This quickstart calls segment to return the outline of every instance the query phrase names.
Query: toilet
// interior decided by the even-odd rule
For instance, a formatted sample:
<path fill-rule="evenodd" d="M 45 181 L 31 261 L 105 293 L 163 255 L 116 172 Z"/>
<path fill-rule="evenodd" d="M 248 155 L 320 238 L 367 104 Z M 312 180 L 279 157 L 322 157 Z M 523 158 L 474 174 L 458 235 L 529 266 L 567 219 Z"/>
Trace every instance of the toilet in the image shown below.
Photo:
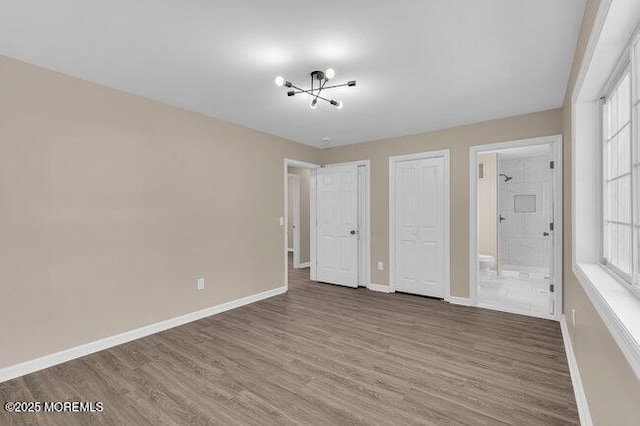
<path fill-rule="evenodd" d="M 478 256 L 478 260 L 480 277 L 483 278 L 488 277 L 490 268 L 494 266 L 496 262 L 494 256 L 481 254 Z"/>

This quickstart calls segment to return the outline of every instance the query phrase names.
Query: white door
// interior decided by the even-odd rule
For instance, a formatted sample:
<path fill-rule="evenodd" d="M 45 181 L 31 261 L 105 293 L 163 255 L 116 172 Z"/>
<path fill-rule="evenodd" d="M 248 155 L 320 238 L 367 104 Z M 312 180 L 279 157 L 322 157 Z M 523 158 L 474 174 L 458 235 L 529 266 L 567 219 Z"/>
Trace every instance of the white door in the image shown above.
<path fill-rule="evenodd" d="M 319 281 L 353 287 L 358 287 L 358 173 L 356 165 L 344 165 L 340 166 L 329 166 L 317 170 L 317 280 Z"/>
<path fill-rule="evenodd" d="M 444 157 L 431 158 L 398 162 L 396 168 L 395 190 L 396 198 L 395 212 L 396 216 L 396 291 L 404 292 L 434 297 L 445 297 L 445 272 L 444 215 L 446 210 L 444 192 L 445 188 L 444 171 L 445 162 Z"/>

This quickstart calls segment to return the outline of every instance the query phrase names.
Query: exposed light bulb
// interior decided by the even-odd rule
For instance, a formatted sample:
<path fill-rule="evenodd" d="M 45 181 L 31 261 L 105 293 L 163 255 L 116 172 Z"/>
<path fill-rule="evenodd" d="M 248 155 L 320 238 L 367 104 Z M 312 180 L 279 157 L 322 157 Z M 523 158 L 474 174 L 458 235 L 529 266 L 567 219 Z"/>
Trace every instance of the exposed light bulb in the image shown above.
<path fill-rule="evenodd" d="M 278 86 L 283 86 L 283 85 L 285 81 L 283 77 L 281 76 L 277 76 L 275 79 L 275 84 Z"/>
<path fill-rule="evenodd" d="M 310 104 L 310 108 L 313 109 L 315 109 L 317 106 L 317 99 L 313 99 Z"/>
<path fill-rule="evenodd" d="M 336 73 L 334 72 L 336 71 L 331 68 L 330 68 L 325 71 L 325 76 L 327 79 L 331 79 L 335 77 Z"/>
<path fill-rule="evenodd" d="M 342 109 L 343 107 L 343 103 L 342 101 L 338 101 L 337 104 L 336 108 L 338 109 Z"/>

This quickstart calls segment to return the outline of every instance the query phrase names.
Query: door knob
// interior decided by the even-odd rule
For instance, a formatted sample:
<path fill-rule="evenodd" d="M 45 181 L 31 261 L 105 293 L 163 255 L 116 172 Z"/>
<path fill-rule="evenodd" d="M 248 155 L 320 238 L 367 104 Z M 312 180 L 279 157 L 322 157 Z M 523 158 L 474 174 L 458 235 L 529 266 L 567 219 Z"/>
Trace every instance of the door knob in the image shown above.
<path fill-rule="evenodd" d="M 543 236 L 549 236 L 549 232 L 543 232 Z"/>
<path fill-rule="evenodd" d="M 350 233 L 351 235 L 355 235 L 357 233 L 356 230 L 351 230 Z"/>
<path fill-rule="evenodd" d="M 501 215 L 499 215 L 499 221 L 500 223 L 505 220 L 506 220 L 506 217 L 504 217 Z"/>

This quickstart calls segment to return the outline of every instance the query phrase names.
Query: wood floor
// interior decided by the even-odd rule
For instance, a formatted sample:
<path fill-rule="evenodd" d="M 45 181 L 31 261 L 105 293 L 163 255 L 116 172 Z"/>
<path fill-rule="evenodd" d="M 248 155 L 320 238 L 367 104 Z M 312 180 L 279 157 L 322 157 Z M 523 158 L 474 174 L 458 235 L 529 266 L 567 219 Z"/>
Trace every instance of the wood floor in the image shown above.
<path fill-rule="evenodd" d="M 355 425 L 359 424 L 386 425 L 420 424 L 435 425 L 562 425 L 579 423 L 559 323 L 475 308 L 449 305 L 445 302 L 401 294 L 387 294 L 308 282 L 308 270 L 291 271 L 289 293 L 93 354 L 67 363 L 0 384 L 0 402 L 13 401 L 103 401 L 104 412 L 88 414 L 45 413 L 33 414 L 10 414 L 0 408 L 0 424 L 77 425 L 103 424 L 116 425 L 214 424 L 229 425 Z"/>

